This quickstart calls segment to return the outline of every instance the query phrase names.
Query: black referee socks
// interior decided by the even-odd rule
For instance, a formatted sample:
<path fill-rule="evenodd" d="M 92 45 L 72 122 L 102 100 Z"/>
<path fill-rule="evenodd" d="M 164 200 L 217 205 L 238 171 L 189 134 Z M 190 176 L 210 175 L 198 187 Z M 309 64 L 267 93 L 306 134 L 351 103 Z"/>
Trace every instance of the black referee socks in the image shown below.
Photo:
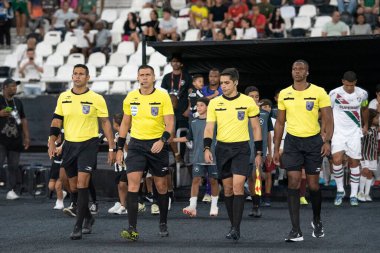
<path fill-rule="evenodd" d="M 321 190 L 320 189 L 317 191 L 309 191 L 310 193 L 310 198 L 312 205 L 313 214 L 313 218 L 314 224 L 316 224 L 320 221 L 320 217 L 322 200 Z"/>
<path fill-rule="evenodd" d="M 291 221 L 293 228 L 293 230 L 298 231 L 300 231 L 300 221 L 299 217 L 300 209 L 300 196 L 299 189 L 289 189 L 288 187 L 288 207 Z"/>
<path fill-rule="evenodd" d="M 127 201 L 126 205 L 127 205 L 128 216 L 129 226 L 131 226 L 134 228 L 136 228 L 137 222 L 138 204 L 138 192 L 130 192 L 128 191 L 127 197 Z"/>
<path fill-rule="evenodd" d="M 240 224 L 241 222 L 244 209 L 245 196 L 243 195 L 234 195 L 233 204 L 233 226 L 236 230 L 240 232 Z"/>
<path fill-rule="evenodd" d="M 228 215 L 231 225 L 232 227 L 233 223 L 233 209 L 234 195 L 228 197 L 226 196 L 224 199 L 224 200 L 226 207 Z"/>
<path fill-rule="evenodd" d="M 76 225 L 78 228 L 82 228 L 83 221 L 86 216 L 88 217 L 89 209 L 88 211 L 89 197 L 89 193 L 88 188 L 81 188 L 79 189 L 78 190 L 77 210 L 77 218 Z"/>
<path fill-rule="evenodd" d="M 77 206 L 78 196 L 78 191 L 70 193 L 70 199 L 72 203 L 76 206 Z"/>
<path fill-rule="evenodd" d="M 168 207 L 169 201 L 169 197 L 168 193 L 164 194 L 160 194 L 158 193 L 157 199 L 160 212 L 160 224 L 165 223 L 165 224 L 167 223 Z"/>
<path fill-rule="evenodd" d="M 250 197 L 252 197 L 252 199 L 253 207 L 256 208 L 258 208 L 260 205 L 260 196 L 258 195 L 254 195 Z"/>

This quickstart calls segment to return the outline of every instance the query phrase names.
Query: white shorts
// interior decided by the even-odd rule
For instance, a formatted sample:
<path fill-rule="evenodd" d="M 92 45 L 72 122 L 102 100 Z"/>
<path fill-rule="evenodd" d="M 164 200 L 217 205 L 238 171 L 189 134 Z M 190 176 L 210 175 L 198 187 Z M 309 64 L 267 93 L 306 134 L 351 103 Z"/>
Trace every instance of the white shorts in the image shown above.
<path fill-rule="evenodd" d="M 362 158 L 361 153 L 361 136 L 359 135 L 349 136 L 338 133 L 335 132 L 332 138 L 331 143 L 331 153 L 334 154 L 339 152 L 344 151 L 346 155 L 353 159 L 355 159 L 359 160 Z"/>
<path fill-rule="evenodd" d="M 363 168 L 367 168 L 372 171 L 376 171 L 377 169 L 377 161 L 375 160 L 364 160 L 360 161 L 362 169 Z"/>

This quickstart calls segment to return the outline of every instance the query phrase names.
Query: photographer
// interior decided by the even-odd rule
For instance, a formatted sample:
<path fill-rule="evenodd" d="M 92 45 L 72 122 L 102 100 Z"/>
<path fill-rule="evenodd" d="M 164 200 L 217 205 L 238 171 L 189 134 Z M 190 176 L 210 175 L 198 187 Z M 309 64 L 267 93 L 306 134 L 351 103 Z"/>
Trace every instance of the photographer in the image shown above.
<path fill-rule="evenodd" d="M 16 174 L 19 164 L 20 152 L 29 148 L 29 131 L 27 122 L 24 111 L 22 102 L 18 99 L 14 97 L 17 91 L 17 86 L 21 82 L 8 78 L 3 83 L 3 96 L 0 95 L 0 168 L 2 168 L 6 158 L 7 160 L 7 184 L 8 192 L 6 196 L 7 199 L 12 200 L 19 198 L 19 197 L 14 191 L 16 184 Z"/>
<path fill-rule="evenodd" d="M 26 54 L 27 58 L 22 61 L 20 65 L 19 72 L 21 76 L 22 77 L 32 82 L 24 85 L 24 89 L 25 95 L 36 95 L 41 93 L 41 87 L 40 83 L 35 83 L 38 82 L 41 78 L 41 73 L 43 73 L 43 66 L 42 59 L 38 57 L 36 57 L 35 52 L 35 50 L 31 48 L 28 48 Z"/>

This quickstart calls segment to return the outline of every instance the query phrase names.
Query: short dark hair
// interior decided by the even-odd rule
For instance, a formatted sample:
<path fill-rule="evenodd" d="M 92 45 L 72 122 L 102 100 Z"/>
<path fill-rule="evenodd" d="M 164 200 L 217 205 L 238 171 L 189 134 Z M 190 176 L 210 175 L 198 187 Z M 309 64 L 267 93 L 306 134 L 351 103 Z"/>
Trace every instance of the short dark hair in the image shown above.
<path fill-rule="evenodd" d="M 138 71 L 138 72 L 142 69 L 150 69 L 153 73 L 154 75 L 154 71 L 153 67 L 152 67 L 149 65 L 145 65 L 147 64 L 139 66 Z"/>
<path fill-rule="evenodd" d="M 251 26 L 251 22 L 249 18 L 245 17 L 244 17 L 240 20 L 243 21 L 244 20 L 246 22 Z"/>
<path fill-rule="evenodd" d="M 368 127 L 371 127 L 373 120 L 378 114 L 377 110 L 369 108 L 368 110 L 369 110 L 368 125 Z"/>
<path fill-rule="evenodd" d="M 293 64 L 294 65 L 296 63 L 303 63 L 307 68 L 308 71 L 309 69 L 309 63 L 306 61 L 302 59 L 300 59 L 296 60 Z"/>
<path fill-rule="evenodd" d="M 257 87 L 253 86 L 248 86 L 245 90 L 244 92 L 246 96 L 247 95 L 251 92 L 254 92 L 255 91 L 259 93 L 259 89 Z"/>
<path fill-rule="evenodd" d="M 380 92 L 380 84 L 377 84 L 376 87 L 376 93 Z"/>
<path fill-rule="evenodd" d="M 74 71 L 76 68 L 80 68 L 85 69 L 86 74 L 88 77 L 89 73 L 89 70 L 87 66 L 83 64 L 76 64 L 73 69 Z"/>
<path fill-rule="evenodd" d="M 175 59 L 181 63 L 183 63 L 181 54 L 173 53 L 175 54 L 173 54 L 168 58 L 168 62 L 170 62 L 174 59 Z"/>
<path fill-rule="evenodd" d="M 273 105 L 272 101 L 268 99 L 263 99 L 259 101 L 260 106 L 264 106 L 268 105 L 268 106 L 272 107 Z"/>
<path fill-rule="evenodd" d="M 203 75 L 201 74 L 194 74 L 192 77 L 193 81 L 194 81 L 199 78 L 203 78 Z"/>
<path fill-rule="evenodd" d="M 171 15 L 171 9 L 169 8 L 164 8 L 163 11 L 164 12 L 170 13 Z"/>
<path fill-rule="evenodd" d="M 123 116 L 123 114 L 121 113 L 117 113 L 113 115 L 113 119 L 116 123 L 117 124 L 120 126 L 122 122 Z"/>
<path fill-rule="evenodd" d="M 222 71 L 221 76 L 230 76 L 230 79 L 233 81 L 238 81 L 239 79 L 239 73 L 237 69 L 235 68 L 227 68 Z"/>
<path fill-rule="evenodd" d="M 207 107 L 208 105 L 210 100 L 206 97 L 201 97 L 197 99 L 197 103 L 200 102 L 204 103 Z"/>
<path fill-rule="evenodd" d="M 208 71 L 211 72 L 218 72 L 219 73 L 220 72 L 219 69 L 215 68 L 212 68 Z"/>
<path fill-rule="evenodd" d="M 351 71 L 346 71 L 343 76 L 342 79 L 347 81 L 349 82 L 353 82 L 357 80 L 357 77 L 355 72 Z"/>
<path fill-rule="evenodd" d="M 27 52 L 31 51 L 35 51 L 35 49 L 33 48 L 27 48 Z"/>

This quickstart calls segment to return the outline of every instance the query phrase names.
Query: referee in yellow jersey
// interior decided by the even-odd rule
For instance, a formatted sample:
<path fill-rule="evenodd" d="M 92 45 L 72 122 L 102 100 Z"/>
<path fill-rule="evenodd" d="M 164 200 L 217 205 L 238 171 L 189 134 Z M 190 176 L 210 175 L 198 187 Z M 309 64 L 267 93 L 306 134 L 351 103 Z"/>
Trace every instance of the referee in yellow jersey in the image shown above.
<path fill-rule="evenodd" d="M 69 180 L 71 192 L 78 192 L 76 224 L 70 238 L 74 240 L 82 238 L 82 234 L 90 234 L 94 220 L 88 208 L 89 200 L 89 193 L 88 189 L 90 177 L 97 161 L 97 154 L 99 139 L 99 119 L 105 135 L 109 142 L 108 164 L 112 164 L 115 159 L 115 144 L 113 140 L 112 128 L 108 116 L 108 111 L 106 103 L 102 96 L 90 90 L 87 85 L 90 77 L 88 69 L 86 65 L 79 64 L 74 66 L 72 78 L 74 84 L 73 88 L 60 94 L 57 103 L 50 129 L 49 146 L 48 152 L 51 159 L 56 154 L 56 146 L 55 142 L 58 136 L 61 132 L 62 124 L 65 132 L 65 142 L 63 146 L 62 157 L 62 166 L 65 170 Z"/>
<path fill-rule="evenodd" d="M 174 129 L 174 114 L 172 104 L 169 95 L 166 91 L 154 89 L 154 84 L 155 78 L 154 69 L 148 65 L 141 65 L 138 70 L 138 80 L 140 84 L 140 89 L 132 91 L 128 94 L 123 103 L 124 116 L 120 128 L 117 147 L 124 147 L 127 133 L 130 129 L 130 134 L 131 138 L 128 147 L 128 155 L 126 160 L 128 183 L 127 205 L 129 228 L 122 230 L 121 237 L 134 241 L 138 239 L 139 235 L 136 228 L 137 223 L 138 203 L 138 193 L 142 176 L 145 170 L 149 169 L 154 178 L 154 182 L 156 186 L 158 193 L 157 197 L 160 213 L 159 235 L 166 238 L 169 234 L 167 228 L 168 200 L 168 189 L 166 177 L 168 170 L 169 161 L 168 142 Z M 117 152 L 117 162 L 122 165 L 123 159 L 123 150 L 120 148 Z"/>
<path fill-rule="evenodd" d="M 287 134 L 285 138 L 283 152 L 281 159 L 282 167 L 287 170 L 288 180 L 288 205 L 292 226 L 292 228 L 288 236 L 285 240 L 288 242 L 303 241 L 303 236 L 300 227 L 299 215 L 300 203 L 300 195 L 299 190 L 301 181 L 302 167 L 306 172 L 313 212 L 313 220 L 311 223 L 313 230 L 312 236 L 318 238 L 324 237 L 324 232 L 320 216 L 322 198 L 319 186 L 319 175 L 323 157 L 330 153 L 330 143 L 333 131 L 333 122 L 330 98 L 324 89 L 308 82 L 307 77 L 309 74 L 309 66 L 307 62 L 303 60 L 296 60 L 292 66 L 292 76 L 294 81 L 292 85 L 282 90 L 279 95 L 278 102 L 278 111 L 274 135 L 275 146 L 274 151 L 274 163 L 279 164 L 280 160 L 279 149 L 284 130 L 285 120 L 287 124 L 286 130 Z M 322 132 L 318 119 L 319 110 L 321 112 L 322 122 Z"/>
<path fill-rule="evenodd" d="M 220 85 L 223 92 L 223 95 L 210 101 L 207 113 L 207 121 L 204 133 L 204 150 L 205 160 L 208 164 L 216 162 L 217 167 L 223 183 L 225 199 L 225 203 L 231 225 L 230 230 L 226 236 L 227 239 L 233 239 L 236 243 L 240 237 L 240 225 L 244 208 L 244 184 L 249 173 L 250 155 L 248 121 L 250 121 L 253 131 L 256 154 L 254 163 L 256 167 L 260 167 L 262 163 L 262 138 L 261 129 L 259 121 L 259 109 L 255 102 L 249 97 L 238 92 L 237 89 L 239 74 L 235 68 L 227 68 L 220 74 Z M 217 142 L 215 150 L 215 161 L 210 150 L 215 126 L 217 124 Z"/>

